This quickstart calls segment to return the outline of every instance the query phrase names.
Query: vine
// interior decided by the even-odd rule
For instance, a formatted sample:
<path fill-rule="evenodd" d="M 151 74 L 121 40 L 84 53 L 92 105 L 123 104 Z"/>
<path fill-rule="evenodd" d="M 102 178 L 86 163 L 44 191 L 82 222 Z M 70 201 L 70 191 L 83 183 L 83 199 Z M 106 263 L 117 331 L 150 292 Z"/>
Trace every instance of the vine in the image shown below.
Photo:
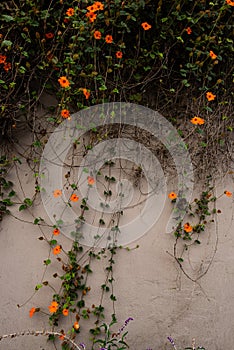
<path fill-rule="evenodd" d="M 181 138 L 181 148 L 189 150 L 197 179 L 209 174 L 200 195 L 189 203 L 182 192 L 174 190 L 168 196 L 174 206 L 173 213 L 183 212 L 183 218 L 172 232 L 175 240 L 171 252 L 167 251 L 181 271 L 191 281 L 197 283 L 208 272 L 216 253 L 217 239 L 209 264 L 194 277 L 189 270 L 189 252 L 201 245 L 206 232 L 213 224 L 221 210 L 216 208 L 217 200 L 222 196 L 232 197 L 232 192 L 228 190 L 216 197 L 211 179 L 220 165 L 227 171 L 233 158 L 233 112 L 231 87 L 233 71 L 232 59 L 233 49 L 233 40 L 231 36 L 233 0 L 217 0 L 213 2 L 199 1 L 159 1 L 143 0 L 94 2 L 65 0 L 61 1 L 14 0 L 1 3 L 0 51 L 0 85 L 2 89 L 2 103 L 0 113 L 1 145 L 11 145 L 11 151 L 0 154 L 0 221 L 4 221 L 6 216 L 11 216 L 17 220 L 31 224 L 40 232 L 39 241 L 48 245 L 48 253 L 43 262 L 44 271 L 31 296 L 20 307 L 27 305 L 40 290 L 51 291 L 51 302 L 48 306 L 33 304 L 28 315 L 35 318 L 38 313 L 48 316 L 50 331 L 27 331 L 0 336 L 0 340 L 28 335 L 45 336 L 56 346 L 56 341 L 60 338 L 62 350 L 86 348 L 83 342 L 78 345 L 76 340 L 85 328 L 85 323 L 92 323 L 90 330 L 90 349 L 124 349 L 128 347 L 125 329 L 131 318 L 116 332 L 111 330 L 117 322 L 116 304 L 118 300 L 115 277 L 116 261 L 119 250 L 129 251 L 138 248 L 124 248 L 118 244 L 121 222 L 126 216 L 126 211 L 143 205 L 150 194 L 150 190 L 145 190 L 146 174 L 141 164 L 135 164 L 119 159 L 106 159 L 102 167 L 94 174 L 82 160 L 103 141 L 126 138 L 142 144 L 162 161 L 163 169 L 175 177 L 176 165 L 171 160 L 170 150 L 148 132 L 137 125 L 105 125 L 105 114 L 101 126 L 91 125 L 80 138 L 73 139 L 71 149 L 63 165 L 62 188 L 54 188 L 51 197 L 54 202 L 64 207 L 60 218 L 54 213 L 55 224 L 47 223 L 43 217 L 34 215 L 35 204 L 43 195 L 44 189 L 40 181 L 45 174 L 40 171 L 41 156 L 50 136 L 63 125 L 69 126 L 75 119 L 74 111 L 89 111 L 91 106 L 98 106 L 110 102 L 129 102 L 154 108 L 164 114 L 167 120 L 175 126 Z M 93 290 L 91 283 L 95 260 L 105 263 L 104 276 L 99 288 L 100 296 L 94 304 L 89 301 Z M 71 208 L 76 216 L 74 230 L 68 233 L 72 241 L 67 249 L 63 248 L 64 213 Z M 32 195 L 26 195 L 19 174 L 22 163 L 26 163 L 34 179 L 34 188 Z M 137 195 L 137 202 L 124 206 L 124 200 L 128 195 L 121 180 L 124 175 L 132 183 Z M 25 151 L 17 140 L 22 128 L 29 130 L 32 138 L 30 145 Z M 82 243 L 87 225 L 95 225 L 96 233 L 89 247 Z M 101 196 L 98 215 L 91 199 L 95 187 Z M 20 185 L 21 199 L 11 177 L 13 171 Z M 57 261 L 58 266 L 52 276 L 52 282 L 46 275 Z M 108 211 L 115 197 L 119 202 L 109 216 Z M 53 96 L 55 102 L 45 106 L 44 99 Z M 68 331 L 56 330 L 64 321 Z M 32 221 L 24 219 L 24 212 L 30 213 Z M 18 216 L 10 207 L 17 207 L 22 216 Z M 168 336 L 169 343 L 176 349 L 175 341 Z M 86 185 L 86 192 L 81 192 L 83 181 Z M 109 310 L 105 303 L 106 296 L 111 306 Z M 76 123 L 76 129 L 82 129 L 83 124 Z M 68 327 L 66 321 L 70 317 L 72 321 Z M 42 107 L 44 116 L 38 116 Z M 194 340 L 192 347 L 187 349 L 196 349 Z M 104 239 L 105 245 L 100 247 Z"/>

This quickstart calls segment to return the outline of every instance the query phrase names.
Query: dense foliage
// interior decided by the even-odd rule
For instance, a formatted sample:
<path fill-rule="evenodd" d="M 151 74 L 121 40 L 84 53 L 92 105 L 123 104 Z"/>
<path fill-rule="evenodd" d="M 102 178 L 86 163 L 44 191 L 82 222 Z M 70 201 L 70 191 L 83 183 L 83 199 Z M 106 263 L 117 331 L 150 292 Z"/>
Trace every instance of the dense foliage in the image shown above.
<path fill-rule="evenodd" d="M 206 105 L 206 93 L 211 92 L 216 98 L 215 103 L 227 104 L 231 97 L 233 41 L 232 32 L 232 20 L 233 2 L 229 0 L 204 1 L 182 0 L 169 1 L 133 0 L 123 1 L 119 0 L 91 3 L 84 0 L 78 1 L 61 0 L 57 1 L 23 0 L 19 1 L 4 1 L 0 3 L 1 17 L 0 38 L 1 42 L 0 71 L 0 81 L 2 94 L 1 119 L 2 133 L 17 126 L 18 117 L 22 114 L 26 115 L 28 120 L 43 91 L 50 91 L 58 97 L 57 117 L 68 117 L 71 110 L 75 111 L 91 105 L 108 101 L 127 101 L 149 104 L 150 94 L 159 109 L 166 105 L 170 109 L 180 101 L 180 108 L 194 100 L 200 104 L 202 110 L 212 111 L 211 107 Z M 69 84 L 61 85 L 57 80 L 65 76 Z"/>
<path fill-rule="evenodd" d="M 41 191 L 39 183 L 39 165 L 41 153 L 50 131 L 64 120 L 72 118 L 72 113 L 103 102 L 132 102 L 155 108 L 178 127 L 179 134 L 185 141 L 184 147 L 190 151 L 194 163 L 198 154 L 202 158 L 207 170 L 220 154 L 230 156 L 229 137 L 233 131 L 234 121 L 231 114 L 232 110 L 233 57 L 232 14 L 234 2 L 230 0 L 183 0 L 109 0 L 98 2 L 59 0 L 13 0 L 0 2 L 1 23 L 0 34 L 0 81 L 1 91 L 0 134 L 13 141 L 12 133 L 22 124 L 30 126 L 34 138 L 29 152 L 23 155 L 35 178 L 35 187 L 32 196 L 17 200 L 13 182 L 8 178 L 11 169 L 20 167 L 22 161 L 16 156 L 0 155 L 0 222 L 7 215 L 11 215 L 10 207 L 17 203 L 19 211 L 31 210 Z M 102 345 L 103 350 L 116 348 L 122 350 L 127 348 L 125 328 L 132 318 L 128 318 L 116 334 L 109 329 L 116 324 L 115 303 L 117 299 L 113 291 L 115 256 L 121 247 L 114 245 L 98 251 L 93 247 L 85 251 L 78 238 L 74 239 L 69 250 L 65 251 L 60 243 L 61 220 L 54 225 L 48 224 L 40 217 L 33 217 L 31 224 L 46 229 L 38 240 L 48 243 L 49 255 L 44 261 L 45 270 L 57 260 L 62 272 L 52 274 L 62 284 L 57 292 L 49 281 L 43 279 L 35 286 L 35 292 L 50 286 L 53 290 L 50 306 L 39 305 L 35 302 L 29 312 L 30 318 L 41 313 L 47 314 L 52 331 L 36 331 L 11 334 L 0 339 L 22 335 L 46 335 L 55 343 L 60 339 L 62 349 L 85 348 L 84 344 L 75 344 L 76 336 L 81 332 L 84 323 L 91 318 L 93 322 L 89 331 L 93 350 Z M 232 197 L 232 192 L 225 190 L 217 199 L 208 180 L 199 198 L 188 203 L 182 198 L 187 207 L 184 213 L 188 221 L 179 223 L 173 232 L 175 240 L 172 257 L 184 274 L 195 284 L 208 270 L 193 279 L 183 265 L 185 252 L 200 244 L 207 224 L 214 223 L 213 216 L 222 212 L 211 206 L 222 196 Z M 77 207 L 78 224 L 84 223 L 89 209 L 88 194 L 97 181 L 93 176 L 87 176 L 88 191 L 86 196 L 80 198 L 79 185 L 72 170 L 80 139 L 76 140 L 68 169 L 63 180 L 63 188 L 54 188 L 53 201 L 63 198 L 66 191 L 70 191 L 64 206 Z M 85 300 L 91 289 L 88 278 L 92 272 L 91 263 L 95 260 L 106 260 L 104 281 L 101 287 L 101 297 L 97 304 L 90 304 Z M 103 165 L 108 175 L 98 174 L 105 186 L 104 195 L 106 205 L 111 198 L 116 180 L 111 172 L 115 163 L 109 160 Z M 56 98 L 56 104 L 50 105 L 45 126 L 38 128 L 38 107 L 45 92 Z M 108 224 L 100 216 L 99 227 L 106 226 L 113 237 L 119 232 L 119 223 L 123 210 L 114 213 Z M 107 138 L 108 133 L 103 136 L 93 129 L 93 138 L 81 153 L 85 157 L 86 153 L 100 141 Z M 106 292 L 113 309 L 110 325 L 103 322 L 106 310 L 103 300 Z M 56 329 L 68 314 L 72 321 L 66 332 Z M 167 195 L 173 204 L 181 202 L 180 193 L 173 191 Z M 135 188 L 142 177 L 142 169 L 138 165 L 136 169 Z M 203 171 L 203 163 L 199 161 L 199 173 Z M 176 349 L 173 339 L 169 337 L 170 344 Z M 180 243 L 183 247 L 182 254 L 178 249 Z M 195 350 L 195 340 L 192 348 L 186 348 Z M 162 157 L 169 161 L 163 152 Z"/>

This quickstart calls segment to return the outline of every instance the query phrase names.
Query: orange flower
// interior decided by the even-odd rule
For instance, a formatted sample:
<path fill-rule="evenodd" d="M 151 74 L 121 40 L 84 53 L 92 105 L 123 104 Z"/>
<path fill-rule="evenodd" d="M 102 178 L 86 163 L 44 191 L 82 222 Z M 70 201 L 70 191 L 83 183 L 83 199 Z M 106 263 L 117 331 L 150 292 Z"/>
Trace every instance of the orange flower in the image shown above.
<path fill-rule="evenodd" d="M 113 37 L 110 35 L 106 35 L 105 39 L 106 43 L 111 44 L 113 41 Z"/>
<path fill-rule="evenodd" d="M 96 8 L 96 10 L 103 10 L 104 8 L 104 6 L 101 2 L 97 1 L 94 3 L 94 5 Z"/>
<path fill-rule="evenodd" d="M 11 69 L 11 63 L 4 63 L 4 67 L 3 67 L 6 72 Z"/>
<path fill-rule="evenodd" d="M 90 95 L 90 91 L 85 88 L 83 89 L 83 93 L 86 99 L 89 99 Z"/>
<path fill-rule="evenodd" d="M 172 192 L 168 194 L 168 198 L 173 200 L 177 198 L 177 196 L 175 192 Z"/>
<path fill-rule="evenodd" d="M 96 18 L 97 16 L 98 15 L 93 12 L 88 12 L 87 14 L 86 12 L 86 17 L 88 17 L 90 22 L 92 23 L 92 21 L 93 23 Z"/>
<path fill-rule="evenodd" d="M 72 16 L 73 16 L 75 12 L 73 8 L 69 8 L 66 13 L 68 17 L 69 15 L 69 17 Z"/>
<path fill-rule="evenodd" d="M 70 197 L 70 199 L 72 202 L 76 202 L 80 199 L 79 198 L 76 194 L 72 194 Z"/>
<path fill-rule="evenodd" d="M 91 187 L 95 182 L 95 179 L 93 177 L 89 176 L 88 176 L 87 180 L 88 178 L 88 183 Z"/>
<path fill-rule="evenodd" d="M 216 94 L 215 96 L 212 92 L 207 92 L 206 95 L 207 100 L 210 101 L 214 100 L 216 98 Z"/>
<path fill-rule="evenodd" d="M 61 246 L 59 245 L 55 246 L 53 249 L 53 253 L 54 255 L 58 255 L 61 251 Z"/>
<path fill-rule="evenodd" d="M 92 5 L 87 7 L 87 9 L 89 12 L 93 12 L 97 11 L 97 7 L 96 7 L 95 3 Z"/>
<path fill-rule="evenodd" d="M 217 55 L 211 50 L 209 54 L 210 56 L 213 60 L 217 58 Z"/>
<path fill-rule="evenodd" d="M 234 1 L 228 0 L 226 0 L 226 3 L 231 6 L 234 6 Z"/>
<path fill-rule="evenodd" d="M 70 114 L 69 110 L 65 109 L 64 108 L 61 112 L 61 116 L 66 119 L 68 119 L 66 118 L 70 119 Z"/>
<path fill-rule="evenodd" d="M 46 39 L 52 39 L 54 36 L 54 34 L 50 32 L 45 34 Z"/>
<path fill-rule="evenodd" d="M 80 327 L 78 322 L 76 321 L 73 326 L 75 330 L 78 330 Z"/>
<path fill-rule="evenodd" d="M 199 117 L 196 117 L 196 116 L 190 120 L 192 124 L 196 125 L 200 125 L 204 124 L 205 121 L 203 121 L 205 120 Z"/>
<path fill-rule="evenodd" d="M 29 316 L 31 319 L 36 311 L 36 307 L 35 309 L 34 307 L 30 309 L 29 314 Z"/>
<path fill-rule="evenodd" d="M 192 227 L 189 223 L 185 223 L 187 224 L 184 224 L 184 231 L 188 233 L 192 232 L 193 228 Z"/>
<path fill-rule="evenodd" d="M 192 29 L 189 27 L 188 26 L 185 30 L 189 36 L 192 32 Z"/>
<path fill-rule="evenodd" d="M 7 57 L 4 55 L 0 55 L 0 64 L 4 64 L 6 60 Z"/>
<path fill-rule="evenodd" d="M 68 80 L 65 76 L 63 76 L 59 78 L 58 81 L 59 82 L 61 87 L 66 88 L 70 86 L 70 84 Z"/>
<path fill-rule="evenodd" d="M 53 196 L 56 198 L 62 195 L 62 191 L 57 189 L 55 191 L 54 189 Z"/>
<path fill-rule="evenodd" d="M 228 191 L 225 191 L 224 193 L 227 197 L 231 197 L 232 196 L 232 192 Z"/>
<path fill-rule="evenodd" d="M 48 306 L 50 313 L 55 313 L 58 309 L 58 303 L 54 301 L 53 301 L 50 306 Z"/>
<path fill-rule="evenodd" d="M 144 30 L 149 30 L 152 26 L 146 22 L 143 22 L 141 25 Z"/>
<path fill-rule="evenodd" d="M 63 311 L 62 311 L 64 316 L 68 316 L 69 312 L 69 310 L 67 309 L 63 309 Z"/>
<path fill-rule="evenodd" d="M 60 234 L 60 230 L 57 228 L 56 227 L 53 231 L 53 234 L 56 236 Z"/>
<path fill-rule="evenodd" d="M 94 33 L 94 38 L 98 40 L 101 39 L 102 34 L 101 33 L 101 32 L 96 30 Z"/>
<path fill-rule="evenodd" d="M 64 340 L 65 339 L 65 335 L 60 335 L 59 338 L 60 340 Z"/>
<path fill-rule="evenodd" d="M 121 51 L 117 51 L 116 53 L 116 57 L 120 59 L 122 58 L 123 54 Z"/>

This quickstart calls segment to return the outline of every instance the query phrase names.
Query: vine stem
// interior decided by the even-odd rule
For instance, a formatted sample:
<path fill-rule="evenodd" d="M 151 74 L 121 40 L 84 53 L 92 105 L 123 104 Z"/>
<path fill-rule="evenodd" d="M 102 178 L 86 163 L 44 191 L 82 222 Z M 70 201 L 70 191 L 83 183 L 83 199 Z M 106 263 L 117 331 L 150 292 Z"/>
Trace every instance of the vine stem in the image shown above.
<path fill-rule="evenodd" d="M 28 335 L 37 336 L 45 336 L 52 335 L 59 336 L 63 336 L 63 339 L 69 341 L 76 349 L 81 350 L 82 350 L 76 343 L 65 335 L 61 333 L 57 332 L 42 330 L 43 331 L 28 330 L 26 331 L 17 332 L 3 335 L 0 335 L 0 341 L 4 339 L 10 338 L 14 338 L 22 336 L 30 336 Z"/>

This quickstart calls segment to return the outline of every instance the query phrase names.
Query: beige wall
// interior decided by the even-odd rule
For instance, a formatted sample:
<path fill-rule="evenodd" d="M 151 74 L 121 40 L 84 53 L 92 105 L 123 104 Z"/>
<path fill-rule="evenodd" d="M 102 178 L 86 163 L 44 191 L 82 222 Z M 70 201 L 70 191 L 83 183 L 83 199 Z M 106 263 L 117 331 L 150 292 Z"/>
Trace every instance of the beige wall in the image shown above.
<path fill-rule="evenodd" d="M 149 348 L 156 350 L 171 349 L 166 336 L 172 336 L 180 346 L 190 346 L 192 338 L 196 338 L 198 344 L 210 350 L 233 349 L 234 333 L 234 270 L 233 199 L 224 196 L 217 200 L 217 207 L 223 211 L 218 216 L 216 222 L 209 224 L 209 228 L 201 239 L 203 245 L 194 247 L 186 258 L 184 265 L 188 274 L 195 279 L 209 268 L 203 277 L 195 284 L 183 274 L 167 251 L 172 253 L 174 240 L 172 235 L 164 233 L 168 218 L 172 208 L 170 201 L 168 201 L 159 220 L 151 230 L 140 239 L 130 244 L 132 248 L 139 243 L 139 248 L 131 251 L 121 250 L 117 255 L 114 270 L 115 281 L 114 285 L 117 298 L 116 313 L 119 323 L 112 331 L 117 331 L 126 318 L 131 317 L 135 318 L 128 326 L 128 341 L 131 349 L 142 350 Z M 0 239 L 0 333 L 4 334 L 31 329 L 37 330 L 50 329 L 47 316 L 36 313 L 31 320 L 28 315 L 30 307 L 37 306 L 46 311 L 52 297 L 52 291 L 47 287 L 42 288 L 25 306 L 17 309 L 17 304 L 24 304 L 32 295 L 36 284 L 40 282 L 44 271 L 43 260 L 47 259 L 48 249 L 46 243 L 37 239 L 42 235 L 39 229 L 28 222 L 32 222 L 34 217 L 40 216 L 46 219 L 46 214 L 39 199 L 37 199 L 31 212 L 18 212 L 16 205 L 10 209 L 20 220 L 10 216 L 1 221 Z M 23 349 L 21 350 L 54 349 L 53 345 L 47 343 L 45 338 L 27 337 L 0 341 L 0 350 Z M 9 176 L 15 181 L 17 193 L 20 200 L 33 194 L 34 178 L 25 163 L 19 169 L 18 176 L 13 168 Z M 91 291 L 87 301 L 98 304 L 100 296 L 100 286 L 105 280 L 104 270 L 107 263 L 104 259 L 93 264 L 94 274 L 90 278 Z M 225 180 L 217 179 L 216 191 L 218 197 L 226 189 L 233 191 L 233 178 L 231 174 L 226 176 Z M 43 280 L 50 280 L 56 288 L 56 281 L 51 275 L 58 270 L 58 264 L 53 256 L 52 261 Z M 76 341 L 88 344 L 87 326 L 85 322 L 81 322 L 82 331 Z M 63 248 L 69 248 L 71 241 L 65 237 L 60 237 Z M 107 311 L 112 312 L 108 299 L 106 298 Z M 48 234 L 48 227 L 43 227 L 42 231 Z M 19 184 L 19 178 L 25 192 L 24 194 Z M 69 325 L 75 318 L 69 317 Z"/>

